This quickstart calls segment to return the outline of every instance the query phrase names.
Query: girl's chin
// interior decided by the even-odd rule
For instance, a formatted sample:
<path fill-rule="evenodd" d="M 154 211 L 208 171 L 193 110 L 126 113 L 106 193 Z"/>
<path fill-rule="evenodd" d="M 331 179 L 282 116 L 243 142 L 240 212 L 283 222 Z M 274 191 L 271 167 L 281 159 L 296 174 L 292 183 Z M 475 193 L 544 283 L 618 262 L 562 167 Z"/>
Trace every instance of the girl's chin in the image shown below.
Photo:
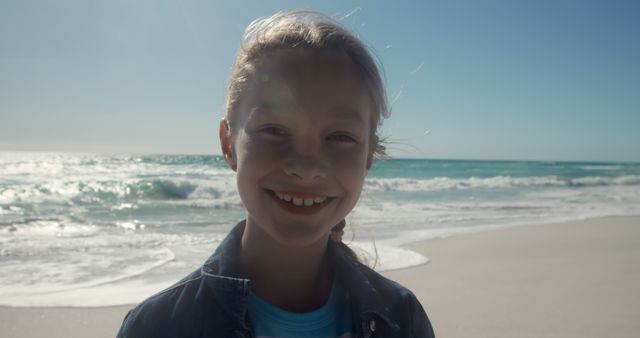
<path fill-rule="evenodd" d="M 309 229 L 306 231 L 300 231 L 299 226 L 296 232 L 286 227 L 283 229 L 275 230 L 278 243 L 284 246 L 293 247 L 309 247 L 317 244 L 326 243 L 326 241 L 329 237 L 330 229 L 325 231 L 320 231 Z"/>
<path fill-rule="evenodd" d="M 333 225 L 320 221 L 305 221 L 290 219 L 283 219 L 273 218 L 268 222 L 260 222 L 260 225 L 253 222 L 252 226 L 258 226 L 262 230 L 261 232 L 279 245 L 291 247 L 300 247 L 311 246 L 327 240 L 332 229 Z"/>

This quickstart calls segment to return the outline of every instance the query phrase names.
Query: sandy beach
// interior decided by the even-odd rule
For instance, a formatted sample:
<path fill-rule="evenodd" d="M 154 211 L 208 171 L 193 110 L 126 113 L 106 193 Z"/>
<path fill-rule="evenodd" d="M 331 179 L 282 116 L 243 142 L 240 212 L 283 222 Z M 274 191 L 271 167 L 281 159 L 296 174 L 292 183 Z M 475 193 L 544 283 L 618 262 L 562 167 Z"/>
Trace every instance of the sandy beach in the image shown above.
<path fill-rule="evenodd" d="M 414 245 L 410 248 L 428 256 L 432 261 L 428 264 L 417 268 L 388 272 L 387 276 L 402 283 L 414 291 L 428 312 L 437 336 L 446 338 L 479 337 L 637 337 L 640 327 L 640 237 L 640 217 L 611 217 L 559 224 L 533 225 L 454 237 Z"/>
<path fill-rule="evenodd" d="M 568 223 L 524 226 L 434 240 L 413 244 L 408 247 L 427 256 L 431 262 L 422 266 L 383 273 L 413 290 L 427 310 L 438 337 L 636 337 L 640 329 L 640 235 L 640 217 L 609 217 Z M 0 337 L 114 337 L 129 306 L 102 308 L 20 308 L 0 307 Z"/>

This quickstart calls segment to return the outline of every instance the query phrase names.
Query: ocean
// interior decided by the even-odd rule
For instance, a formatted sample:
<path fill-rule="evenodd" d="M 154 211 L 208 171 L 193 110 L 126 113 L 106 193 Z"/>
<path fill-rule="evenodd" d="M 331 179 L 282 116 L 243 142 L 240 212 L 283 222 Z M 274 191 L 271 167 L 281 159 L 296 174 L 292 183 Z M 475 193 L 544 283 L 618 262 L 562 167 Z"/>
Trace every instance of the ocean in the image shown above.
<path fill-rule="evenodd" d="M 121 155 L 62 153 L 0 152 L 0 306 L 105 306 L 136 303 L 171 284 L 196 268 L 210 255 L 226 234 L 245 214 L 235 187 L 235 176 L 220 156 L 176 155 Z M 422 264 L 429 259 L 402 247 L 407 243 L 463 233 L 529 224 L 558 222 L 615 215 L 640 215 L 640 163 L 430 160 L 420 159 L 377 160 L 367 178 L 359 203 L 347 219 L 349 225 L 343 238 L 376 270 L 387 270 Z"/>

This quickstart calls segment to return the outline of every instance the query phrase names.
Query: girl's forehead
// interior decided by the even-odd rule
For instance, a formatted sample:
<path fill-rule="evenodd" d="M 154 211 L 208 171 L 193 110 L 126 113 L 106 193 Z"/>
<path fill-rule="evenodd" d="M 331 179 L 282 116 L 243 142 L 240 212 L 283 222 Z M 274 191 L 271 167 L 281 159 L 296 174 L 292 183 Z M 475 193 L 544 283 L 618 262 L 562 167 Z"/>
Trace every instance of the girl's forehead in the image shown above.
<path fill-rule="evenodd" d="M 324 73 L 328 72 L 333 75 L 342 74 L 353 76 L 357 76 L 356 66 L 346 54 L 342 52 L 327 50 L 301 49 L 283 49 L 267 52 L 260 59 L 257 71 L 263 73 L 278 73 L 282 75 L 300 75 Z"/>
<path fill-rule="evenodd" d="M 304 103 L 321 104 L 334 104 L 351 106 L 355 109 L 369 109 L 369 96 L 365 84 L 355 65 L 346 55 L 337 52 L 308 50 L 281 50 L 264 55 L 261 62 L 256 66 L 247 95 L 254 100 L 268 101 L 272 104 L 300 104 Z"/>

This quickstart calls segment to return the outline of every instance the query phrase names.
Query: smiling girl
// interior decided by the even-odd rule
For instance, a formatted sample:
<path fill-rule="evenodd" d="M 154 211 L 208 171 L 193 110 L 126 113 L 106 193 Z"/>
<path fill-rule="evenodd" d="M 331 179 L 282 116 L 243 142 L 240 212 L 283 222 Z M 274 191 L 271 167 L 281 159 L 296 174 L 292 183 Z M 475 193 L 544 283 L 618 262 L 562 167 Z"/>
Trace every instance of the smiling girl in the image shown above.
<path fill-rule="evenodd" d="M 284 12 L 253 22 L 248 28 L 231 76 L 226 113 L 219 129 L 222 152 L 231 169 L 236 172 L 238 191 L 247 212 L 247 218 L 237 225 L 202 267 L 171 287 L 147 299 L 127 314 L 118 337 L 434 337 L 433 331 L 424 310 L 411 292 L 398 284 L 386 279 L 356 260 L 351 251 L 339 240 L 345 218 L 358 201 L 366 176 L 376 154 L 384 151 L 376 132 L 380 123 L 388 114 L 383 84 L 377 67 L 363 43 L 331 19 L 313 12 Z"/>

